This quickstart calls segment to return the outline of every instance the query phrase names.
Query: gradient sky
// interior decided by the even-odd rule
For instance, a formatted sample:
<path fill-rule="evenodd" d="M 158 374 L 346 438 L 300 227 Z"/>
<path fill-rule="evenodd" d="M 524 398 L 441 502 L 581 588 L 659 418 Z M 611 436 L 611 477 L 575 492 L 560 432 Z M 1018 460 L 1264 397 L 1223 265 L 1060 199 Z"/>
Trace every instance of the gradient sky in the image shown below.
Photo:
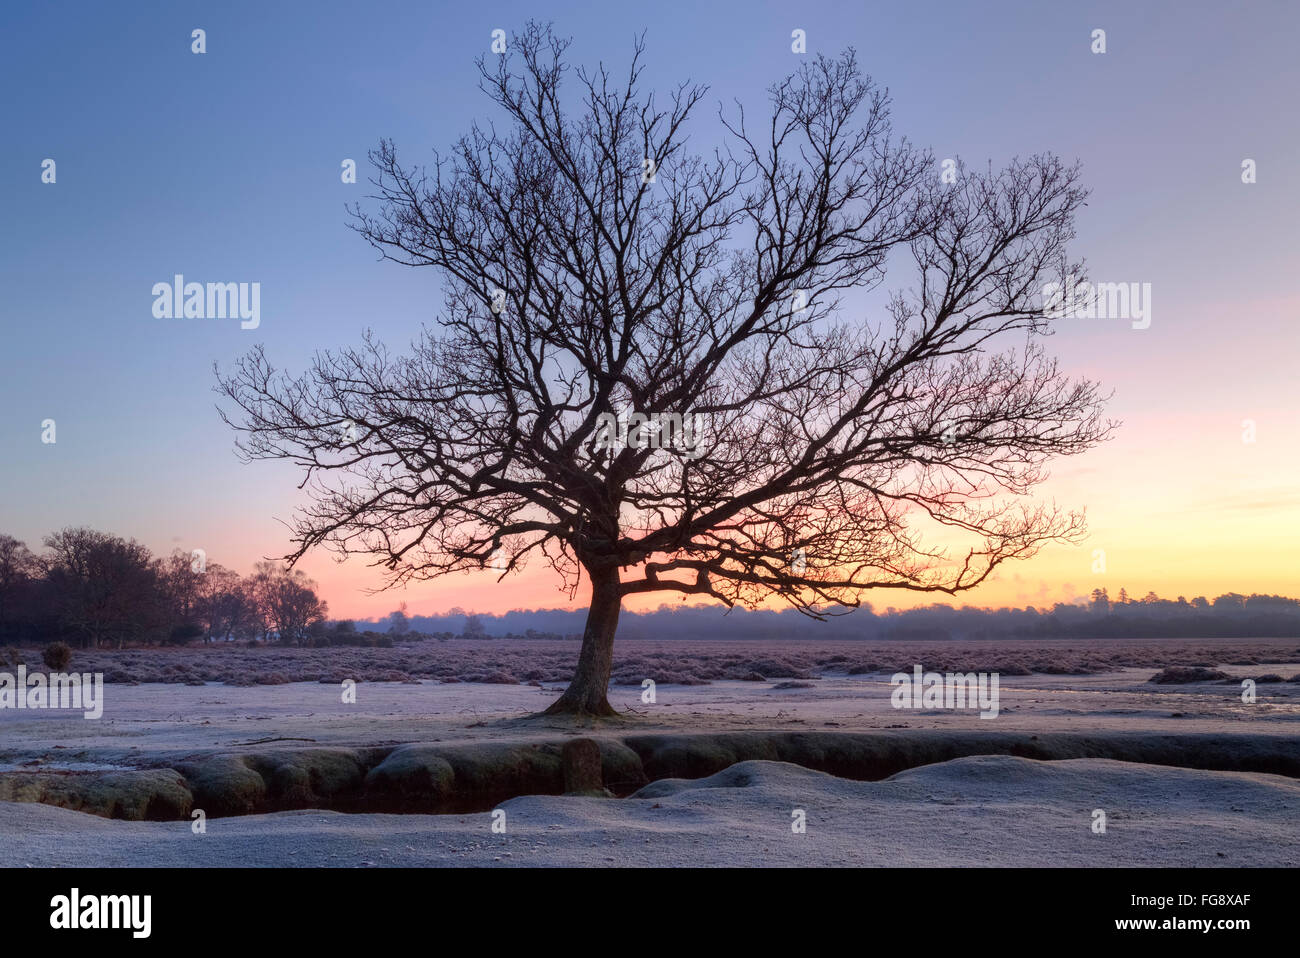
<path fill-rule="evenodd" d="M 438 276 L 382 262 L 346 225 L 344 205 L 365 195 L 365 152 L 390 136 L 406 162 L 423 161 L 490 112 L 472 65 L 497 27 L 513 32 L 531 15 L 553 20 L 576 63 L 626 65 L 634 34 L 646 30 L 646 86 L 662 89 L 688 78 L 711 86 L 711 99 L 762 107 L 766 87 L 796 67 L 789 33 L 804 28 L 812 54 L 856 46 L 860 64 L 894 95 L 894 128 L 944 155 L 979 164 L 1046 149 L 1082 162 L 1091 193 L 1075 245 L 1097 280 L 1152 283 L 1152 326 L 1138 331 L 1122 320 L 1066 320 L 1048 344 L 1068 374 L 1097 378 L 1115 393 L 1108 412 L 1125 424 L 1105 447 L 1058 464 L 1041 495 L 1088 509 L 1091 538 L 1083 547 L 1055 547 L 957 600 L 989 605 L 1065 602 L 1100 586 L 1172 596 L 1257 591 L 1300 593 L 1300 412 L 1298 408 L 1300 131 L 1295 112 L 1300 85 L 1300 4 L 1278 3 L 697 3 L 598 3 L 150 3 L 7 5 L 0 45 L 5 226 L 0 237 L 0 529 L 31 544 L 60 527 L 84 524 L 141 540 L 158 554 L 203 547 L 211 559 L 246 573 L 258 558 L 285 554 L 299 475 L 286 463 L 241 464 L 215 411 L 213 371 L 262 342 L 277 365 L 299 371 L 313 351 L 355 343 L 366 326 L 397 348 L 436 316 Z M 555 580 L 538 568 L 501 585 L 479 573 L 370 596 L 382 579 L 356 558 L 343 565 L 324 552 L 303 562 L 338 616 L 375 617 L 406 601 L 412 613 L 565 606 Z M 192 280 L 261 282 L 261 328 L 241 331 L 237 321 L 155 320 L 150 287 L 178 272 Z M 881 591 L 866 596 L 878 609 L 930 600 Z M 695 128 L 697 150 L 716 142 L 711 108 Z M 362 185 L 340 183 L 342 159 L 358 161 Z M 207 30 L 207 54 L 190 53 L 192 29 Z M 41 184 L 41 161 L 57 160 L 57 184 Z M 43 419 L 57 420 L 57 444 L 40 443 Z M 1241 183 L 1242 159 L 1257 161 L 1258 183 Z M 1090 32 L 1105 29 L 1108 52 L 1092 54 Z M 1106 550 L 1106 573 L 1093 573 L 1093 549 Z M 1255 421 L 1256 442 L 1242 442 L 1245 419 Z"/>

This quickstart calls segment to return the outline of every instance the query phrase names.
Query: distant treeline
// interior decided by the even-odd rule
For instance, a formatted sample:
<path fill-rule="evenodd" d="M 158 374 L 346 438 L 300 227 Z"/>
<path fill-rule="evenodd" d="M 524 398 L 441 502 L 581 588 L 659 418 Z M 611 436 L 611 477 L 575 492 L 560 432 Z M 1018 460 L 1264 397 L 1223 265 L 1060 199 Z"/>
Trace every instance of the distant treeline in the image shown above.
<path fill-rule="evenodd" d="M 241 640 L 301 645 L 381 645 L 432 638 L 521 638 L 567 640 L 581 638 L 586 610 L 518 610 L 496 615 L 453 610 L 442 616 L 407 616 L 404 606 L 377 623 L 328 620 L 328 608 L 307 576 L 272 562 L 259 562 L 250 575 L 242 576 L 192 551 L 159 558 L 139 543 L 85 528 L 73 528 L 45 537 L 40 555 L 12 536 L 0 535 L 0 643 L 62 641 L 90 647 Z M 879 614 L 868 606 L 818 622 L 792 610 L 727 610 L 706 606 L 663 606 L 651 613 L 623 612 L 618 631 L 620 639 L 847 639 L 1140 638 L 1300 637 L 1300 599 L 1271 595 L 1229 593 L 1215 597 L 1163 599 L 1151 593 L 1135 601 L 1122 589 L 1115 599 L 1099 588 L 1086 603 L 1058 603 L 1049 608 L 991 609 L 940 604 Z"/>
<path fill-rule="evenodd" d="M 306 575 L 271 562 L 260 562 L 247 577 L 208 560 L 201 550 L 157 559 L 141 543 L 85 528 L 69 528 L 44 538 L 45 553 L 37 554 L 12 536 L 0 535 L 0 642 L 61 641 L 84 647 L 120 647 L 124 645 L 250 640 L 304 644 L 326 628 L 327 607 Z"/>
<path fill-rule="evenodd" d="M 827 616 L 825 622 L 810 619 L 794 610 L 726 610 L 708 606 L 663 606 L 649 613 L 622 612 L 618 638 L 710 640 L 714 639 L 847 639 L 882 640 L 903 639 L 1082 638 L 1099 637 L 1154 638 L 1300 637 L 1300 599 L 1270 595 L 1226 593 L 1211 600 L 1204 597 L 1161 599 L 1153 593 L 1132 601 L 1123 590 L 1113 601 L 1104 590 L 1096 590 L 1088 604 L 1057 603 L 1049 608 L 986 609 L 939 604 L 879 614 L 866 605 L 847 614 Z M 503 637 L 581 637 L 586 610 L 518 610 L 499 615 L 471 614 L 455 609 L 442 616 L 412 616 L 409 624 L 415 632 Z"/>

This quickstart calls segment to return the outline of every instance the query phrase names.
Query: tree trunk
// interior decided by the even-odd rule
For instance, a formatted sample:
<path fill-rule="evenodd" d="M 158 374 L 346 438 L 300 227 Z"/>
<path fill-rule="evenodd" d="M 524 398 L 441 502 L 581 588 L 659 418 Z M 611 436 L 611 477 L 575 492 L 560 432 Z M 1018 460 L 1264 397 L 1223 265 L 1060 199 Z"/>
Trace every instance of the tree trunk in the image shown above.
<path fill-rule="evenodd" d="M 621 605 L 620 581 L 617 567 L 589 570 L 592 581 L 592 594 L 578 664 L 573 678 L 563 695 L 546 710 L 544 714 L 557 715 L 613 716 L 617 714 L 607 701 L 607 693 L 612 667 L 613 646 Z"/>

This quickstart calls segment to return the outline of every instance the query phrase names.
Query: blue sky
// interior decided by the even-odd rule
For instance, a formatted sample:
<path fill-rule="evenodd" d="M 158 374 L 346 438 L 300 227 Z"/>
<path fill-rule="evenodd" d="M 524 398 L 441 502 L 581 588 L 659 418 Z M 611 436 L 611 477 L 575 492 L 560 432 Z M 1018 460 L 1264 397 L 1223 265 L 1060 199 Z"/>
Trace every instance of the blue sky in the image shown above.
<path fill-rule="evenodd" d="M 1101 529 L 1139 549 L 1141 504 L 1176 469 L 1181 481 L 1173 506 L 1282 497 L 1257 534 L 1268 540 L 1264 569 L 1291 555 L 1267 531 L 1297 528 L 1283 488 L 1296 469 L 1297 213 L 1300 208 L 1300 126 L 1295 121 L 1300 6 L 1293 3 L 836 3 L 264 4 L 238 2 L 9 5 L 0 44 L 5 149 L 0 152 L 6 223 L 0 238 L 0 397 L 0 529 L 36 545 L 50 530 L 83 523 L 142 540 L 157 552 L 204 547 L 213 559 L 245 572 L 257 558 L 285 552 L 298 475 L 284 464 L 240 464 L 214 407 L 212 363 L 227 364 L 259 342 L 278 365 L 299 369 L 315 350 L 354 343 L 367 326 L 396 347 L 437 316 L 437 276 L 383 262 L 346 224 L 345 204 L 364 198 L 365 152 L 390 136 L 407 162 L 421 161 L 491 114 L 472 65 L 498 27 L 512 32 L 534 15 L 574 38 L 572 61 L 625 66 L 635 33 L 646 31 L 646 86 L 662 89 L 688 78 L 711 86 L 710 102 L 736 99 L 761 110 L 765 88 L 797 66 L 789 33 L 805 29 L 812 54 L 856 47 L 861 65 L 893 93 L 895 128 L 937 153 L 980 164 L 1046 149 L 1082 161 L 1092 199 L 1080 222 L 1079 249 L 1099 278 L 1154 284 L 1154 325 L 1141 333 L 1116 326 L 1067 328 L 1052 343 L 1068 372 L 1096 376 L 1118 391 L 1111 413 L 1126 422 L 1126 435 L 1062 475 L 1061 494 L 1083 495 Z M 235 322 L 154 319 L 151 287 L 178 272 L 193 280 L 261 282 L 261 328 L 245 331 Z M 540 580 L 503 599 L 482 582 L 428 587 L 405 596 L 415 611 L 533 604 Z M 366 615 L 402 597 L 366 598 L 358 589 L 379 581 L 320 557 L 307 563 L 338 611 Z M 1206 569 L 1243 528 L 1217 512 L 1197 559 Z M 1129 592 L 1165 584 L 1156 556 L 1134 560 Z M 1236 434 L 1243 416 L 1261 420 L 1261 441 L 1245 461 Z M 698 149 L 709 150 L 720 136 L 710 107 L 692 128 Z M 1021 570 L 1033 588 L 1067 584 L 1057 566 Z M 362 185 L 340 183 L 342 159 L 358 161 Z M 1244 157 L 1257 161 L 1259 182 L 1246 187 L 1238 173 Z M 42 445 L 40 422 L 56 419 L 58 443 Z M 207 53 L 191 54 L 192 29 L 206 30 Z M 41 161 L 57 161 L 57 183 L 41 183 Z M 1090 32 L 1105 29 L 1107 53 L 1091 53 Z"/>

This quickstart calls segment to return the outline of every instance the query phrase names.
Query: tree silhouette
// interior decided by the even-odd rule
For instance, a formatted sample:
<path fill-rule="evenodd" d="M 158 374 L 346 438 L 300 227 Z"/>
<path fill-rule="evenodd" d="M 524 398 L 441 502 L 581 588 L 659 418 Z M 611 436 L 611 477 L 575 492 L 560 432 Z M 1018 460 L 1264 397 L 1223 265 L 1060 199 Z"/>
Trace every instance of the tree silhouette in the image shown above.
<path fill-rule="evenodd" d="M 0 636 L 7 636 L 14 611 L 33 582 L 42 572 L 40 562 L 22 541 L 5 534 L 0 534 Z"/>
<path fill-rule="evenodd" d="M 642 43 L 622 84 L 603 65 L 591 71 L 565 65 L 566 41 L 531 23 L 503 57 L 479 60 L 480 85 L 508 122 L 475 127 L 429 169 L 402 167 L 389 140 L 372 153 L 375 212 L 354 208 L 354 227 L 388 260 L 436 269 L 444 288 L 438 329 L 422 331 L 408 355 L 395 355 L 367 333 L 360 347 L 320 354 L 302 376 L 278 372 L 259 347 L 219 380 L 243 456 L 299 463 L 312 501 L 295 518 L 293 562 L 316 545 L 372 556 L 393 582 L 496 567 L 504 578 L 532 557 L 548 562 L 571 592 L 588 578 L 592 596 L 575 678 L 549 711 L 603 715 L 622 598 L 663 590 L 749 606 L 775 596 L 816 617 L 855 607 L 863 590 L 886 587 L 951 594 L 978 586 L 1003 562 L 1081 535 L 1082 515 L 1025 501 L 1051 457 L 1082 452 L 1108 433 L 1095 383 L 1064 379 L 1036 340 L 1048 330 L 1038 291 L 1066 266 L 1074 214 L 1085 198 L 1076 169 L 1044 154 L 943 182 L 933 157 L 891 133 L 888 97 L 858 70 L 853 52 L 812 60 L 770 90 L 769 109 L 753 128 L 741 108 L 720 115 L 724 144 L 708 155 L 688 153 L 686 128 L 706 89 L 681 84 L 664 100 L 638 92 Z M 886 266 L 910 266 L 907 285 L 894 287 L 871 323 L 862 296 L 884 284 Z M 652 428 L 677 415 L 703 424 L 692 449 Z M 625 441 L 611 441 L 610 421 L 629 422 Z M 932 541 L 935 528 L 962 545 Z M 576 78 L 572 112 L 563 91 Z"/>
<path fill-rule="evenodd" d="M 44 538 L 44 544 L 49 550 L 46 577 L 55 600 L 55 615 L 60 626 L 71 635 L 77 636 L 84 646 L 116 645 L 120 649 L 126 641 L 162 631 L 167 626 L 166 593 L 160 586 L 159 569 L 148 549 L 138 542 L 81 527 L 64 529 Z"/>

